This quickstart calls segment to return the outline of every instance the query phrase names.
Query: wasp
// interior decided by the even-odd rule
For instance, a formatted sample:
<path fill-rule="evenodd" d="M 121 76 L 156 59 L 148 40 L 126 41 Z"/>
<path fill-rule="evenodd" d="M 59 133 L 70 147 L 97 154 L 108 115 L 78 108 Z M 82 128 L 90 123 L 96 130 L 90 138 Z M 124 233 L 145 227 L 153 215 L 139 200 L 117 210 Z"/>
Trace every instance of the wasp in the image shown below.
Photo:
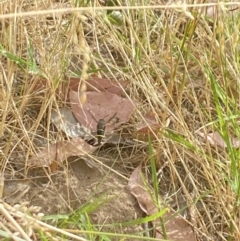
<path fill-rule="evenodd" d="M 105 134 L 106 125 L 106 121 L 103 119 L 99 119 L 99 121 L 97 123 L 97 134 L 96 136 L 98 141 L 97 145 L 100 145 L 103 138 Z"/>
<path fill-rule="evenodd" d="M 98 122 L 92 114 L 92 116 L 97 123 L 97 125 L 96 136 L 98 141 L 97 145 L 101 145 L 101 142 L 105 135 L 105 133 L 106 125 L 114 118 L 116 118 L 115 123 L 118 123 L 119 122 L 119 118 L 117 117 L 115 117 L 117 113 L 115 113 L 107 122 L 103 119 L 105 118 L 99 119 L 99 120 Z"/>

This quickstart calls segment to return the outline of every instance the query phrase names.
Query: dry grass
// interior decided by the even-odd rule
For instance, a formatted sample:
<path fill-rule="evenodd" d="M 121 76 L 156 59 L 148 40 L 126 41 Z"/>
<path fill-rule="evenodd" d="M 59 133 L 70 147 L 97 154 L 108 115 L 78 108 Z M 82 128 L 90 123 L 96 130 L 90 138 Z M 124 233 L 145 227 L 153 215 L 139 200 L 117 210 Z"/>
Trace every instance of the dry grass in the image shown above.
<path fill-rule="evenodd" d="M 199 128 L 206 133 L 218 129 L 228 141 L 231 136 L 239 136 L 239 127 L 238 123 L 240 94 L 239 89 L 239 17 L 238 13 L 219 10 L 220 14 L 210 18 L 199 13 L 196 8 L 192 10 L 193 20 L 182 10 L 175 11 L 171 9 L 161 10 L 125 10 L 120 13 L 121 20 L 115 25 L 105 10 L 86 12 L 37 16 L 37 11 L 41 9 L 80 7 L 69 1 L 62 3 L 52 0 L 45 1 L 41 4 L 34 1 L 21 1 L 1 2 L 1 13 L 36 11 L 36 16 L 1 19 L 0 25 L 1 50 L 0 101 L 0 138 L 1 150 L 0 155 L 2 172 L 11 173 L 17 165 L 26 176 L 26 166 L 28 158 L 35 153 L 36 139 L 40 139 L 45 143 L 53 143 L 60 137 L 50 132 L 50 109 L 66 105 L 66 90 L 56 94 L 56 89 L 61 87 L 65 75 L 78 75 L 87 80 L 86 72 L 103 77 L 130 80 L 130 86 L 127 91 L 129 97 L 139 103 L 136 110 L 135 119 L 144 118 L 144 113 L 150 110 L 157 114 L 162 128 L 153 143 L 156 153 L 161 178 L 159 179 L 161 194 L 165 196 L 165 200 L 177 209 L 186 207 L 197 236 L 204 240 L 238 240 L 240 235 L 238 215 L 239 197 L 239 151 L 234 149 L 229 145 L 225 149 L 210 146 L 205 140 L 200 139 L 196 132 Z M 47 86 L 41 91 L 36 87 L 43 78 L 47 80 Z M 90 2 L 96 2 L 94 6 L 103 6 L 105 1 L 85 1 L 85 6 L 93 6 Z M 142 5 L 142 1 L 135 1 L 133 5 Z M 151 1 L 152 5 L 157 4 Z"/>

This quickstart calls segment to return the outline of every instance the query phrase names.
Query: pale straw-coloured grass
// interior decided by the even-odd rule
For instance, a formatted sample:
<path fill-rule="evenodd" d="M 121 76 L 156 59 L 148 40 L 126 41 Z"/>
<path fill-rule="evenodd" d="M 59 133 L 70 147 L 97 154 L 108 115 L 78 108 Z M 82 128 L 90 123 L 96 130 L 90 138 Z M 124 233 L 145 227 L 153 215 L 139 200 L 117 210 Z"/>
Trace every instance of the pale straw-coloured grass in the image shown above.
<path fill-rule="evenodd" d="M 238 120 L 239 106 L 239 13 L 225 11 L 223 5 L 217 4 L 219 13 L 208 16 L 201 14 L 198 7 L 213 3 L 192 4 L 187 10 L 186 5 L 177 8 L 169 3 L 167 7 L 151 0 L 145 8 L 142 1 L 135 1 L 133 6 L 127 1 L 123 7 L 119 0 L 117 6 L 109 10 L 119 9 L 120 17 L 115 24 L 106 9 L 98 2 L 77 6 L 72 2 L 59 3 L 50 0 L 40 3 L 33 1 L 5 1 L 1 7 L 1 41 L 0 110 L 1 120 L 0 124 L 1 148 L 0 155 L 2 172 L 11 172 L 17 162 L 27 173 L 27 159 L 36 152 L 34 140 L 40 136 L 48 146 L 63 137 L 51 132 L 50 113 L 51 109 L 66 105 L 66 89 L 59 93 L 55 90 L 61 87 L 65 74 L 74 74 L 69 70 L 76 64 L 79 69 L 78 75 L 94 74 L 103 77 L 129 80 L 130 84 L 126 92 L 131 99 L 137 103 L 131 127 L 139 120 L 143 119 L 147 111 L 154 112 L 162 126 L 160 132 L 156 134 L 153 143 L 159 174 L 159 189 L 164 200 L 178 210 L 185 207 L 185 215 L 192 223 L 197 236 L 205 240 L 239 240 L 238 212 L 239 196 L 239 177 L 238 150 L 211 146 L 195 132 L 200 130 L 206 134 L 216 129 L 227 137 L 239 136 Z M 3 223 L 1 229 L 5 231 L 9 229 L 19 232 L 24 240 L 30 240 L 26 233 L 1 204 L 1 212 L 12 224 L 11 229 Z M 131 154 L 128 163 L 139 158 L 140 164 L 142 155 L 136 152 Z M 47 84 L 41 89 L 36 88 L 43 78 Z M 39 230 L 47 228 L 37 220 Z M 237 5 L 233 2 L 224 5 Z M 60 234 L 62 230 L 53 230 Z M 82 7 L 89 7 L 85 12 Z M 76 59 L 71 63 L 72 56 Z M 68 237 L 75 238 L 68 233 Z"/>

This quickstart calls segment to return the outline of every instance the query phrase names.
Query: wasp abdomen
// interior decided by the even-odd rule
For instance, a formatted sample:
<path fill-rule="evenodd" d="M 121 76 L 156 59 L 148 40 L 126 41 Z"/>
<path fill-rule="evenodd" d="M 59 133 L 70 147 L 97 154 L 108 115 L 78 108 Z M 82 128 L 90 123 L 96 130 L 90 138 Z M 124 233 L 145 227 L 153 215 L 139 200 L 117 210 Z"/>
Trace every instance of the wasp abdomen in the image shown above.
<path fill-rule="evenodd" d="M 98 145 L 102 144 L 101 143 L 102 138 L 103 138 L 105 133 L 106 123 L 104 119 L 99 119 L 98 123 L 97 124 L 97 133 Z"/>

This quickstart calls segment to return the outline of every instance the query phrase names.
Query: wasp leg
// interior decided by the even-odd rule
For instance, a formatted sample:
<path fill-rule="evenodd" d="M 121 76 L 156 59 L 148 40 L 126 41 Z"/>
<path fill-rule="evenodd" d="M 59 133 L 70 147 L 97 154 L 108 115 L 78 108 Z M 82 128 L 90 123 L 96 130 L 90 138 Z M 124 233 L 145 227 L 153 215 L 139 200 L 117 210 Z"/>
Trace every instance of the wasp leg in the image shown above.
<path fill-rule="evenodd" d="M 110 118 L 107 122 L 108 123 L 112 120 L 114 119 L 117 114 L 117 112 L 111 117 Z M 118 116 L 117 118 L 119 119 Z"/>

